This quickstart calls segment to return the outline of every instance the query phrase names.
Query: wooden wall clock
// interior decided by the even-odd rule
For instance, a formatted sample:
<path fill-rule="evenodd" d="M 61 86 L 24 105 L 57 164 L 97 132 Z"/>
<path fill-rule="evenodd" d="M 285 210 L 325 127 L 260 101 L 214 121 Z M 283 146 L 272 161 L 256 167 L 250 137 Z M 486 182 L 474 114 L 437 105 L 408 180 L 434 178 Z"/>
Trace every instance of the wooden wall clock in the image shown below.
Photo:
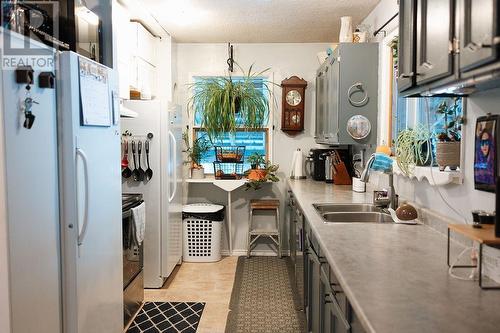
<path fill-rule="evenodd" d="M 305 95 L 305 90 L 308 82 L 296 76 L 289 77 L 291 78 L 286 79 L 281 82 L 282 92 L 282 113 L 281 130 L 291 135 L 296 135 L 304 130 Z"/>

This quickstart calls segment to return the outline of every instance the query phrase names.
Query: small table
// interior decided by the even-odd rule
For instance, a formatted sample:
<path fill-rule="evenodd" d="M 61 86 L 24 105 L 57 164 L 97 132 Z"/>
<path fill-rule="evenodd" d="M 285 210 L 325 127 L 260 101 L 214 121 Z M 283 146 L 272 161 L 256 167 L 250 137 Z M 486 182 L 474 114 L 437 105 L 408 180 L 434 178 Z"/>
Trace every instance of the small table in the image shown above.
<path fill-rule="evenodd" d="M 494 225 L 482 225 L 482 228 L 475 228 L 471 225 L 461 224 L 448 224 L 448 228 L 447 233 L 448 237 L 447 244 L 447 264 L 450 268 L 450 230 L 451 230 L 479 243 L 479 251 L 478 266 L 470 265 L 456 265 L 453 267 L 460 268 L 474 268 L 478 267 L 479 273 L 479 286 L 483 289 L 500 289 L 500 285 L 498 286 L 484 286 L 482 279 L 482 261 L 483 245 L 486 245 L 496 247 L 500 246 L 500 238 L 495 237 Z"/>
<path fill-rule="evenodd" d="M 232 255 L 232 197 L 231 193 L 236 189 L 242 186 L 247 182 L 247 178 L 236 180 L 218 180 L 212 177 L 208 177 L 203 179 L 186 179 L 186 183 L 197 183 L 212 184 L 218 187 L 227 192 L 227 200 L 228 204 L 227 215 L 228 237 L 229 255 Z"/>

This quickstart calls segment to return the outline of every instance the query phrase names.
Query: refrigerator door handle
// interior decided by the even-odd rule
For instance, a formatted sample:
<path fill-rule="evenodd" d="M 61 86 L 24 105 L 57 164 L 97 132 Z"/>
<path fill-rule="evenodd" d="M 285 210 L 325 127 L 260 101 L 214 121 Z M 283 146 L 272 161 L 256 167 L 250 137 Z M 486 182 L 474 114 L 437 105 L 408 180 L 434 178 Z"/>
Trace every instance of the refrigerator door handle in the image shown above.
<path fill-rule="evenodd" d="M 171 203 L 175 196 L 175 194 L 177 190 L 177 157 L 176 153 L 177 147 L 177 143 L 176 139 L 174 135 L 171 131 L 169 131 L 169 135 L 171 138 L 173 144 L 174 145 L 170 146 L 171 152 L 173 151 L 172 155 L 174 160 L 172 166 L 173 164 L 173 178 L 174 188 L 169 199 L 169 203 L 170 201 Z"/>
<path fill-rule="evenodd" d="M 85 186 L 84 205 L 83 225 L 80 231 L 78 222 L 78 237 L 77 242 L 78 246 L 82 245 L 86 234 L 88 223 L 89 201 L 89 195 L 88 172 L 88 159 L 85 153 L 82 149 L 78 148 L 76 150 L 76 156 L 81 158 L 84 168 L 84 177 L 85 181 L 84 182 Z M 78 217 L 77 220 L 78 221 Z"/>

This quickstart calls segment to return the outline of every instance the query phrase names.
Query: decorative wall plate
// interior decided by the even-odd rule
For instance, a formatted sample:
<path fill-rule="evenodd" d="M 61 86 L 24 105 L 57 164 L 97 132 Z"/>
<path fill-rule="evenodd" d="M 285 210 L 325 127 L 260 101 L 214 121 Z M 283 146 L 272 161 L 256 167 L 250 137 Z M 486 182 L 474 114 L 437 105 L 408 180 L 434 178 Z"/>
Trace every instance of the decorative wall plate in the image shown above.
<path fill-rule="evenodd" d="M 364 116 L 360 115 L 355 115 L 350 118 L 347 123 L 347 132 L 353 139 L 357 140 L 361 140 L 365 138 L 370 134 L 371 130 L 371 124 L 368 118 Z"/>

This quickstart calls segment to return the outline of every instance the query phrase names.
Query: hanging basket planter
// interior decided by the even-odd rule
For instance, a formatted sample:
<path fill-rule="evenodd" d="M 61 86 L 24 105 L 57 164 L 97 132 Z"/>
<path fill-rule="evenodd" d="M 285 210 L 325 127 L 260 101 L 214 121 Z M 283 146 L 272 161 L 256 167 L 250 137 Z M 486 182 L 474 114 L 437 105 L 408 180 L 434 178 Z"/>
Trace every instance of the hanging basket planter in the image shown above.
<path fill-rule="evenodd" d="M 226 133 L 235 133 L 238 128 L 259 129 L 265 126 L 269 116 L 269 97 L 273 94 L 269 86 L 271 83 L 261 77 L 268 69 L 258 73 L 252 73 L 252 65 L 241 79 L 235 79 L 230 76 L 226 77 L 204 77 L 189 86 L 193 93 L 188 105 L 188 109 L 193 109 L 196 114 L 196 118 L 201 120 L 201 125 L 205 130 L 209 138 L 212 142 Z M 256 80 L 260 80 L 261 85 L 255 85 Z"/>

